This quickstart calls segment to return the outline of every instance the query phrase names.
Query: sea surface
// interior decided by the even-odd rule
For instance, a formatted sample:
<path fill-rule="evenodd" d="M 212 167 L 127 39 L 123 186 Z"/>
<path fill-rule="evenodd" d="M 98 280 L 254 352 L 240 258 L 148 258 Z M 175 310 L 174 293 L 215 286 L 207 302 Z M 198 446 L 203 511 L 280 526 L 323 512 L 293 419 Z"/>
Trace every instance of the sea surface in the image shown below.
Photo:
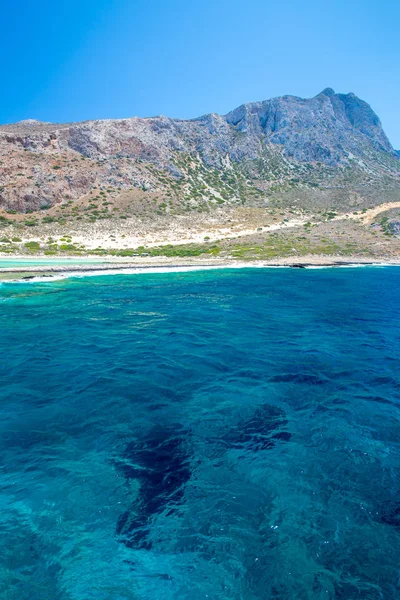
<path fill-rule="evenodd" d="M 88 277 L 40 283 L 4 283 L 0 285 L 0 402 L 0 596 L 2 600 L 244 600 L 400 599 L 400 268 L 319 269 L 315 270 L 253 269 Z"/>
<path fill-rule="evenodd" d="M 0 268 L 34 267 L 39 266 L 56 266 L 60 265 L 64 266 L 73 265 L 81 265 L 104 263 L 103 259 L 94 257 L 86 258 L 77 257 L 65 258 L 50 258 L 48 259 L 39 257 L 27 258 L 5 258 L 0 257 Z"/>

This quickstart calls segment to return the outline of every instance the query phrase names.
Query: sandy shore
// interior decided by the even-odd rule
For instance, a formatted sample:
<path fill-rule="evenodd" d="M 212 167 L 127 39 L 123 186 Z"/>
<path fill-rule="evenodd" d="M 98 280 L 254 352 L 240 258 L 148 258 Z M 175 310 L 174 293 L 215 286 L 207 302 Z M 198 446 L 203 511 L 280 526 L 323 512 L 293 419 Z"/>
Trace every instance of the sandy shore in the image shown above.
<path fill-rule="evenodd" d="M 179 271 L 208 269 L 235 268 L 289 267 L 296 268 L 362 266 L 380 266 L 400 266 L 400 260 L 388 259 L 376 259 L 376 257 L 335 257 L 310 255 L 296 258 L 291 257 L 279 258 L 268 261 L 263 260 L 241 261 L 230 259 L 217 259 L 195 258 L 185 259 L 162 257 L 143 257 L 127 260 L 108 258 L 103 262 L 80 262 L 71 260 L 71 264 L 40 265 L 0 267 L 0 281 L 16 281 L 47 278 L 62 278 L 77 275 L 95 275 L 125 273 Z M 24 256 L 17 259 L 23 261 Z M 32 255 L 28 259 L 32 261 Z M 2 259 L 4 263 L 6 259 Z"/>

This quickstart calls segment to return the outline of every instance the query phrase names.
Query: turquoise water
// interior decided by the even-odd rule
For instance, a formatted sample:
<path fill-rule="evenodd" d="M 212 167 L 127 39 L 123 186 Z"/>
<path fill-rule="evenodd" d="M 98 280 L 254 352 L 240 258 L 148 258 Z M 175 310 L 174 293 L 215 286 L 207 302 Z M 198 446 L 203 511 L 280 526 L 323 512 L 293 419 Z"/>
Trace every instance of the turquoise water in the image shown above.
<path fill-rule="evenodd" d="M 9 600 L 145 600 L 200 599 L 245 600 L 400 599 L 400 306 L 400 268 L 310 270 L 258 269 L 94 277 L 43 283 L 7 284 L 0 285 L 1 364 L 0 579 L 0 597 Z"/>
<path fill-rule="evenodd" d="M 4 259 L 0 258 L 0 268 L 24 267 L 41 266 L 65 265 L 84 264 L 95 264 L 104 262 L 104 260 L 96 258 L 91 258 L 87 259 L 83 258 L 55 259 L 48 259 L 38 257 L 34 258 L 19 259 L 11 258 L 6 258 Z"/>

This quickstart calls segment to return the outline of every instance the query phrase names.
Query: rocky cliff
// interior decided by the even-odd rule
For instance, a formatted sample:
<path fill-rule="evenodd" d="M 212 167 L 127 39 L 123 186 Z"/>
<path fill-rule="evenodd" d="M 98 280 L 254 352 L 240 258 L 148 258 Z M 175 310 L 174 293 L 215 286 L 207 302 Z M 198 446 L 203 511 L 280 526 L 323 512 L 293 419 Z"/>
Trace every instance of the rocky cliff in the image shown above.
<path fill-rule="evenodd" d="M 75 201 L 94 190 L 112 190 L 117 196 L 131 190 L 140 190 L 142 204 L 146 204 L 149 194 L 156 195 L 160 211 L 206 210 L 215 205 L 242 203 L 260 206 L 273 202 L 290 204 L 315 203 L 336 206 L 379 202 L 383 193 L 390 199 L 400 198 L 400 158 L 385 135 L 378 117 L 368 104 L 353 94 L 338 94 L 328 88 L 310 100 L 289 96 L 245 104 L 225 115 L 210 114 L 193 120 L 180 120 L 163 117 L 89 121 L 69 124 L 52 124 L 30 120 L 0 127 L 0 206 L 7 211 L 27 212 L 46 209 L 58 203 Z"/>

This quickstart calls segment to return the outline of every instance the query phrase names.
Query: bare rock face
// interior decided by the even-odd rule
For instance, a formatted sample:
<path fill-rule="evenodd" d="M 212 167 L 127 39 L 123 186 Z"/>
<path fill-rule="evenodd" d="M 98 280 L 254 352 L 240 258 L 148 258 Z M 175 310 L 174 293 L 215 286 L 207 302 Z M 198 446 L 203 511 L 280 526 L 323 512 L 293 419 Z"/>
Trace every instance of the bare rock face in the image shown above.
<path fill-rule="evenodd" d="M 333 90 L 328 88 L 314 98 L 306 100 L 291 96 L 287 96 L 258 103 L 245 104 L 226 116 L 227 122 L 234 126 L 237 131 L 245 132 L 266 142 L 283 146 L 286 155 L 300 161 L 307 162 L 318 161 L 331 165 L 335 165 L 347 159 L 350 153 L 362 157 L 368 148 L 395 154 L 381 126 L 379 119 L 369 105 L 352 94 L 335 94 Z"/>
<path fill-rule="evenodd" d="M 226 184 L 222 192 L 216 191 L 215 173 L 210 184 L 198 178 L 202 198 L 211 193 L 218 197 L 244 200 L 249 186 L 262 195 L 271 188 L 271 181 L 291 182 L 296 186 L 309 185 L 311 172 L 315 180 L 314 186 L 320 186 L 327 175 L 339 185 L 358 185 L 390 179 L 393 185 L 398 185 L 400 174 L 400 155 L 392 147 L 383 130 L 379 119 L 368 104 L 353 94 L 337 94 L 328 87 L 311 100 L 288 96 L 243 105 L 224 116 L 211 114 L 192 120 L 181 120 L 164 117 L 101 120 L 61 125 L 29 120 L 0 127 L 0 207 L 19 211 L 36 210 L 69 199 L 77 199 L 95 187 L 110 186 L 122 190 L 134 187 L 145 190 L 166 192 L 168 182 L 181 181 L 183 194 L 189 197 L 197 185 L 193 178 L 193 160 L 209 175 L 216 169 Z M 356 174 L 355 178 L 348 177 L 349 169 Z M 347 178 L 343 184 L 344 172 Z"/>
<path fill-rule="evenodd" d="M 393 235 L 400 236 L 400 221 L 398 220 L 394 220 L 390 222 L 389 226 L 391 231 Z"/>

